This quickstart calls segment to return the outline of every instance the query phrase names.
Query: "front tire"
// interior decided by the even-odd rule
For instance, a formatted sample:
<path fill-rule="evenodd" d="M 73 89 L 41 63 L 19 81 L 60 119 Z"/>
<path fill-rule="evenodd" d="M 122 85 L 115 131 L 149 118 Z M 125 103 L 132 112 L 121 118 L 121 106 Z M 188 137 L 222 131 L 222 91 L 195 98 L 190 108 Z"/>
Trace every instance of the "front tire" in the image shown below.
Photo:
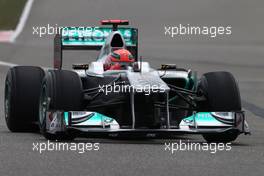
<path fill-rule="evenodd" d="M 83 90 L 81 80 L 77 73 L 71 71 L 63 70 L 53 70 L 48 72 L 43 81 L 42 86 L 39 107 L 39 123 L 41 132 L 46 139 L 51 140 L 73 140 L 75 136 L 67 132 L 61 132 L 54 134 L 47 132 L 46 121 L 46 116 L 48 111 L 81 111 L 82 109 Z"/>
<path fill-rule="evenodd" d="M 44 71 L 40 67 L 26 66 L 17 66 L 10 69 L 7 74 L 5 84 L 5 118 L 8 129 L 13 132 L 30 132 L 38 130 L 37 121 L 38 123 L 38 104 L 39 100 L 41 83 L 44 76 Z"/>
<path fill-rule="evenodd" d="M 203 137 L 208 143 L 228 143 L 233 141 L 237 139 L 238 135 L 238 133 L 234 132 L 225 132 L 227 133 L 211 134 L 204 134 Z"/>
<path fill-rule="evenodd" d="M 199 111 L 204 112 L 226 112 L 241 111 L 241 102 L 239 89 L 236 81 L 232 74 L 228 72 L 210 72 L 203 75 L 199 82 L 198 87 L 198 92 L 206 97 L 206 101 L 201 102 L 199 105 Z M 238 137 L 239 133 L 237 132 L 225 132 L 227 133 L 205 134 L 204 133 L 203 138 L 208 142 L 221 142 L 225 143 L 233 141 Z"/>

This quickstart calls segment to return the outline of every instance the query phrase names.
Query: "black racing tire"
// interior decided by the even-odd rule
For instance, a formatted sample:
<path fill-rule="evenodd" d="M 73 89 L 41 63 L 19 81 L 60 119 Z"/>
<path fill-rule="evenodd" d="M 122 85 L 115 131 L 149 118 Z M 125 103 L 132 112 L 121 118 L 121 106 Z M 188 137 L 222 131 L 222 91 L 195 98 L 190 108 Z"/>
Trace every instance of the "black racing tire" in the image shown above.
<path fill-rule="evenodd" d="M 211 143 L 228 143 L 236 140 L 239 134 L 238 132 L 226 132 L 224 133 L 208 134 L 204 134 L 203 137 L 206 141 L 206 142 Z"/>
<path fill-rule="evenodd" d="M 5 86 L 5 118 L 8 129 L 13 132 L 34 132 L 38 130 L 38 124 L 37 126 L 38 118 L 38 108 L 40 92 L 41 83 L 44 76 L 44 71 L 40 67 L 28 66 L 17 66 L 9 69 L 6 77 Z"/>
<path fill-rule="evenodd" d="M 41 91 L 39 107 L 39 122 L 40 130 L 44 137 L 49 140 L 72 140 L 76 137 L 72 132 L 72 134 L 64 132 L 53 134 L 46 132 L 46 111 L 54 111 L 58 110 L 63 111 L 81 111 L 82 109 L 83 91 L 81 79 L 76 72 L 65 70 L 53 70 L 48 72 L 43 80 Z M 49 104 L 47 102 L 49 98 Z"/>
<path fill-rule="evenodd" d="M 198 84 L 198 92 L 204 95 L 206 95 L 205 96 L 207 100 L 200 103 L 199 106 L 199 111 L 221 112 L 236 111 L 241 111 L 241 102 L 239 89 L 236 81 L 232 74 L 228 72 L 208 72 L 210 73 L 205 73 L 201 78 Z"/>
<path fill-rule="evenodd" d="M 197 105 L 199 105 L 199 112 L 224 112 L 241 111 L 241 101 L 239 89 L 236 81 L 232 74 L 228 72 L 210 72 L 204 74 L 201 78 L 198 85 L 198 93 L 205 95 L 206 100 Z M 208 142 L 216 142 L 220 143 L 221 142 L 225 143 L 233 141 L 238 137 L 239 133 L 234 132 L 227 133 L 205 134 L 204 133 L 203 138 Z"/>

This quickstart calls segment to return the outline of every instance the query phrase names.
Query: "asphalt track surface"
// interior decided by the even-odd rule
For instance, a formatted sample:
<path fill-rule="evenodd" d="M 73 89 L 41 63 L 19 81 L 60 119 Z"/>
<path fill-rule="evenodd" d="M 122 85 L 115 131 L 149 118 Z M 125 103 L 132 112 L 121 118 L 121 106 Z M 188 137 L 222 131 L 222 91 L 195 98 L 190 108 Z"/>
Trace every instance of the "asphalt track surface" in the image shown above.
<path fill-rule="evenodd" d="M 251 136 L 242 135 L 233 143 L 231 151 L 219 151 L 213 154 L 207 151 L 179 151 L 172 154 L 164 150 L 164 142 L 179 142 L 179 140 L 195 142 L 205 142 L 200 135 L 184 135 L 172 140 L 132 140 L 90 139 L 77 139 L 77 142 L 100 142 L 100 151 L 88 151 L 82 154 L 72 151 L 48 151 L 41 154 L 32 150 L 32 143 L 39 142 L 46 142 L 40 134 L 24 133 L 12 133 L 8 131 L 4 119 L 3 105 L 4 81 L 8 67 L 0 66 L 0 116 L 0 175 L 165 175 L 254 175 L 259 176 L 264 174 L 264 140 L 263 136 L 264 118 L 264 48 L 264 38 L 263 34 L 264 28 L 263 18 L 264 14 L 264 3 L 260 0 L 236 0 L 232 1 L 224 0 L 220 1 L 214 0 L 174 0 L 152 1 L 132 0 L 128 1 L 120 0 L 73 0 L 35 0 L 29 18 L 23 31 L 14 44 L 0 44 L 0 60 L 21 65 L 37 65 L 51 68 L 53 51 L 52 36 L 39 37 L 33 34 L 32 26 L 44 26 L 48 24 L 65 26 L 80 25 L 97 25 L 100 19 L 116 18 L 129 19 L 132 25 L 139 28 L 140 36 L 140 53 L 146 61 L 150 61 L 153 67 L 157 67 L 162 63 L 175 63 L 179 66 L 196 70 L 201 74 L 208 71 L 223 70 L 232 72 L 239 82 L 244 109 L 252 132 Z M 213 26 L 226 25 L 232 25 L 232 35 L 211 39 L 207 37 L 186 36 L 172 39 L 164 35 L 164 25 L 173 26 L 181 24 Z M 90 62 L 96 57 L 96 52 L 68 52 L 65 57 L 65 65 L 69 65 L 74 62 Z"/>

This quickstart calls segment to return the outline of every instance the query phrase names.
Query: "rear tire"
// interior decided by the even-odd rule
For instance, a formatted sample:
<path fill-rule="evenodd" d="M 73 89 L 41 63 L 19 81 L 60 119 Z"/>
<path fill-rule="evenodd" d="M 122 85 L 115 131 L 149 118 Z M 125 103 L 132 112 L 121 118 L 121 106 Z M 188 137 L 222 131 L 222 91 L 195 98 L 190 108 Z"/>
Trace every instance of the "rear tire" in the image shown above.
<path fill-rule="evenodd" d="M 235 79 L 231 73 L 227 72 L 210 72 L 203 75 L 198 85 L 198 92 L 206 96 L 206 101 L 199 103 L 199 112 L 224 112 L 241 111 L 241 103 L 240 94 L 237 83 Z M 225 143 L 233 141 L 238 137 L 239 133 L 237 132 L 225 132 L 227 133 L 213 134 L 204 134 L 203 137 L 207 142 L 221 142 Z"/>
<path fill-rule="evenodd" d="M 54 111 L 58 110 L 63 111 L 81 111 L 82 109 L 83 90 L 81 80 L 77 73 L 71 71 L 63 70 L 53 70 L 48 72 L 43 81 L 42 85 L 40 102 L 39 107 L 39 123 L 41 132 L 46 139 L 51 140 L 72 140 L 75 138 L 74 134 L 70 134 L 65 132 L 62 132 L 55 134 L 48 133 L 46 129 L 46 111 Z M 51 100 L 47 103 L 49 98 Z"/>
<path fill-rule="evenodd" d="M 38 124 L 37 126 L 38 118 L 38 104 L 39 100 L 41 83 L 44 76 L 44 72 L 41 68 L 37 67 L 29 66 L 18 66 L 10 69 L 7 74 L 5 84 L 5 118 L 8 129 L 13 132 L 30 132 L 38 130 Z"/>

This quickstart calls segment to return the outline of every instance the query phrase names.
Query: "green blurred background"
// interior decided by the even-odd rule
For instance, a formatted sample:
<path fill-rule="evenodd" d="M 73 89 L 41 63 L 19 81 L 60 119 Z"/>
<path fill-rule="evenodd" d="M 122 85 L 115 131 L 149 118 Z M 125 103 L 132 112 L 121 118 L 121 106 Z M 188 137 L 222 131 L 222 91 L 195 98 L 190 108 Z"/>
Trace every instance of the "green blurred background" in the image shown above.
<path fill-rule="evenodd" d="M 15 29 L 17 24 L 19 20 L 19 18 L 23 10 L 25 4 L 27 0 L 0 0 L 0 30 L 10 30 Z"/>

